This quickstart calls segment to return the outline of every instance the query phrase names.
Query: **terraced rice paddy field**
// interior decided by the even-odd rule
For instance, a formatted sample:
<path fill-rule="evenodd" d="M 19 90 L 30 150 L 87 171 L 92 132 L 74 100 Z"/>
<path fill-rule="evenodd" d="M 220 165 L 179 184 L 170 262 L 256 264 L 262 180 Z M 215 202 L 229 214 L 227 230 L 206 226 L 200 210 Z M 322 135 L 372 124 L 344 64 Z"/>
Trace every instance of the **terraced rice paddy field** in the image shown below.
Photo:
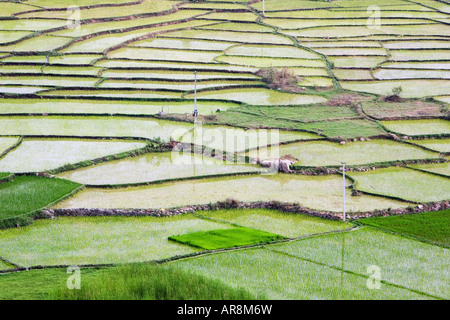
<path fill-rule="evenodd" d="M 149 262 L 157 262 L 161 280 L 176 275 L 196 288 L 195 279 L 218 294 L 197 297 L 273 299 L 449 299 L 450 179 L 450 49 L 449 4 L 445 1 L 382 0 L 374 1 L 267 0 L 263 1 L 100 0 L 96 1 L 0 0 L 0 299 L 104 298 L 104 292 L 94 293 L 85 288 L 69 293 L 65 288 L 67 266 L 80 266 L 87 288 L 94 288 L 108 276 L 112 287 L 122 286 L 123 297 L 144 298 L 111 275 L 130 263 L 145 274 Z M 180 291 L 178 295 L 152 298 L 192 299 Z M 288 169 L 276 166 L 280 160 L 291 161 Z M 194 122 L 194 104 L 199 114 Z"/>

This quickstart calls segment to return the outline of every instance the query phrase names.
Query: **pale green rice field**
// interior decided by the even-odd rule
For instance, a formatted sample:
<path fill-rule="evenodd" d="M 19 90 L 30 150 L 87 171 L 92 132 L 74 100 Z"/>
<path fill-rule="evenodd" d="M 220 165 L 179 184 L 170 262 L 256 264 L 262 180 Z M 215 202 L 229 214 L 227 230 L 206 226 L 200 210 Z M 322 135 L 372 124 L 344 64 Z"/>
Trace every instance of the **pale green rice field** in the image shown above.
<path fill-rule="evenodd" d="M 293 300 L 300 299 L 449 299 L 449 246 L 406 233 L 361 224 L 361 216 L 382 216 L 419 211 L 425 204 L 447 209 L 450 198 L 450 105 L 450 49 L 449 4 L 436 0 L 417 1 L 403 0 L 352 1 L 265 0 L 264 17 L 262 1 L 100 0 L 96 1 L 8 0 L 0 2 L 0 299 L 11 298 L 11 278 L 24 288 L 19 298 L 33 298 L 41 288 L 29 288 L 23 268 L 86 265 L 125 264 L 158 261 L 179 270 L 194 273 L 236 289 L 243 287 L 256 297 Z M 213 252 L 173 241 L 168 238 L 198 232 L 241 228 L 272 233 L 279 238 L 274 243 L 256 242 L 248 247 L 230 246 L 226 252 Z M 266 160 L 275 161 L 281 158 L 293 160 L 288 173 L 260 164 Z M 374 266 L 381 271 L 380 289 L 370 290 L 368 281 Z M 419 229 L 432 233 L 437 220 L 426 212 Z M 69 5 L 80 6 L 80 25 L 71 25 Z M 367 7 L 377 5 L 382 20 L 376 22 Z M 445 218 L 436 235 L 446 232 L 449 221 Z M 248 208 L 269 202 L 272 209 Z M 46 277 L 45 270 L 35 270 L 37 277 Z M 349 167 L 343 179 L 342 161 Z M 194 122 L 194 105 L 199 113 Z M 294 212 L 276 210 L 282 206 Z"/>

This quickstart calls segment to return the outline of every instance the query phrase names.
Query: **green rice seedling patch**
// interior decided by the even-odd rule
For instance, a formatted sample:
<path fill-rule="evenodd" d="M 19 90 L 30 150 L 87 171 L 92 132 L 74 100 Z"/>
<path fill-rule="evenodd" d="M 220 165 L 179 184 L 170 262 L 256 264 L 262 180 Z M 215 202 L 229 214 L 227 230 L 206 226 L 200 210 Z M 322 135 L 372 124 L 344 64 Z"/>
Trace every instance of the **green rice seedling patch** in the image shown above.
<path fill-rule="evenodd" d="M 361 103 L 362 108 L 365 113 L 373 117 L 380 119 L 386 118 L 415 117 L 421 117 L 425 116 L 434 117 L 438 117 L 445 116 L 445 113 L 440 104 L 436 103 L 420 101 L 420 100 L 400 102 L 384 102 L 380 100 L 375 101 L 365 101 Z"/>
<path fill-rule="evenodd" d="M 450 200 L 450 179 L 405 168 L 384 168 L 366 172 L 351 172 L 347 174 L 357 181 L 356 189 L 370 193 L 398 198 L 418 202 L 430 202 L 446 200 Z M 425 189 L 423 186 L 427 186 Z"/>
<path fill-rule="evenodd" d="M 331 78 L 327 77 L 321 77 L 309 76 L 311 77 L 306 77 L 301 80 L 297 83 L 299 86 L 314 87 L 331 87 L 333 86 L 333 82 Z"/>
<path fill-rule="evenodd" d="M 51 1 L 43 0 L 28 0 L 27 3 L 28 4 L 41 7 L 48 8 L 66 8 L 69 6 L 66 1 L 62 0 L 49 0 Z M 128 0 L 99 0 L 94 4 L 120 4 L 127 3 L 130 1 Z M 75 2 L 74 0 L 74 5 L 81 7 L 91 6 L 92 2 L 88 0 L 76 0 Z"/>
<path fill-rule="evenodd" d="M 184 154 L 176 152 L 168 152 L 164 153 L 149 153 L 141 156 L 112 161 L 85 168 L 67 172 L 57 175 L 62 178 L 88 185 L 118 185 L 147 183 L 159 181 L 211 176 L 244 173 L 255 173 L 261 171 L 261 168 L 254 166 L 242 164 L 235 164 L 217 159 L 188 153 Z"/>
<path fill-rule="evenodd" d="M 256 45 L 238 45 L 224 51 L 228 55 L 246 56 L 255 57 L 265 57 L 286 58 L 309 59 L 320 59 L 321 57 L 304 49 L 288 46 L 278 46 Z"/>
<path fill-rule="evenodd" d="M 122 90 L 100 89 L 92 90 L 70 90 L 56 89 L 40 93 L 40 95 L 45 96 L 65 96 L 74 98 L 83 97 L 117 98 L 128 99 L 132 98 L 137 99 L 162 99 L 181 99 L 181 92 L 162 91 L 150 90 L 129 89 L 129 90 L 124 89 Z"/>
<path fill-rule="evenodd" d="M 224 22 L 226 23 L 221 23 L 213 24 L 197 28 L 200 29 L 217 30 L 224 31 L 236 31 L 243 32 L 241 31 L 252 32 L 261 32 L 272 33 L 274 30 L 274 28 L 265 25 L 261 25 L 256 23 L 250 23 L 228 22 Z"/>
<path fill-rule="evenodd" d="M 2 75 L 17 74 L 27 74 L 38 73 L 42 73 L 41 68 L 41 66 L 25 65 L 1 65 L 0 68 L 0 74 Z"/>
<path fill-rule="evenodd" d="M 25 94 L 34 94 L 41 91 L 46 90 L 47 90 L 47 88 L 39 87 L 29 87 L 21 86 L 17 87 L 11 86 L 2 86 L 4 87 L 0 87 L 0 93 L 12 94 L 16 95 Z"/>
<path fill-rule="evenodd" d="M 330 61 L 334 64 L 334 67 L 339 68 L 373 68 L 386 60 L 386 57 L 382 57 L 374 56 L 370 57 L 362 56 L 357 56 L 341 57 L 333 56 L 329 57 Z"/>
<path fill-rule="evenodd" d="M 71 193 L 82 185 L 70 181 L 59 179 L 54 179 L 32 176 L 18 176 L 12 181 L 0 184 L 0 225 L 5 226 L 5 220 L 21 216 L 41 209 Z M 5 252 L 6 247 L 2 246 L 2 256 Z"/>
<path fill-rule="evenodd" d="M 0 137 L 0 155 L 4 154 L 5 152 L 19 142 L 17 137 Z M 3 171 L 3 168 L 2 169 Z"/>
<path fill-rule="evenodd" d="M 292 119 L 280 117 L 274 115 L 270 117 L 264 114 L 244 113 L 231 111 L 219 114 L 214 122 L 251 128 L 259 128 L 263 127 L 276 128 L 280 128 L 313 132 L 329 137 L 342 139 L 379 136 L 387 133 L 377 123 L 363 119 L 346 119 L 335 121 L 327 121 L 303 122 L 302 115 L 298 115 L 298 119 Z M 329 114 L 328 117 L 332 117 L 335 115 Z M 339 119 L 339 115 L 334 120 Z M 298 108 L 291 111 L 299 110 Z"/>
<path fill-rule="evenodd" d="M 88 19 L 95 19 L 108 18 L 123 17 L 131 15 L 137 15 L 170 10 L 174 6 L 175 2 L 171 1 L 163 1 L 145 0 L 139 4 L 115 7 L 103 7 L 84 9 L 81 12 L 83 20 Z M 69 11 L 65 10 L 63 11 L 44 11 L 32 12 L 19 15 L 23 18 L 26 17 L 55 18 L 69 20 L 72 13 Z M 67 3 L 62 3 L 61 7 L 67 7 Z M 90 2 L 88 6 L 93 5 Z"/>
<path fill-rule="evenodd" d="M 54 291 L 50 294 L 49 299 L 54 300 L 183 300 L 187 299 L 192 300 L 257 300 L 256 295 L 251 294 L 244 287 L 234 288 L 218 280 L 213 281 L 205 275 L 199 275 L 179 269 L 175 269 L 170 266 L 143 263 L 122 266 L 110 269 L 106 272 L 90 278 L 86 283 L 83 269 L 83 288 L 75 292 L 62 285 L 58 287 L 54 286 Z M 258 297 L 258 301 L 264 299 L 264 297 Z"/>
<path fill-rule="evenodd" d="M 207 14 L 200 17 L 197 19 L 203 20 L 201 19 L 214 20 L 236 21 L 255 22 L 258 17 L 257 15 L 251 12 L 240 12 L 237 14 L 234 12 L 213 12 L 208 14 Z"/>
<path fill-rule="evenodd" d="M 0 16 L 3 17 L 10 17 L 14 14 L 22 12 L 31 10 L 35 10 L 36 8 L 27 4 L 18 3 L 12 2 L 6 2 L 2 3 L 2 10 Z"/>
<path fill-rule="evenodd" d="M 354 37 L 369 36 L 374 35 L 385 34 L 382 32 L 383 28 L 379 30 L 375 29 L 370 29 L 364 26 L 327 26 L 325 27 L 320 27 L 312 28 L 301 30 L 283 30 L 283 33 L 296 37 L 315 38 L 331 38 Z"/>
<path fill-rule="evenodd" d="M 447 283 L 447 278 L 449 258 L 449 253 L 446 249 L 383 232 L 369 227 L 352 232 L 329 235 L 321 237 L 302 240 L 287 244 L 277 245 L 272 248 L 300 258 L 310 260 L 357 273 L 369 278 L 369 267 L 373 265 L 378 266 L 382 273 L 382 280 L 414 290 L 447 299 L 450 293 Z M 386 288 L 386 284 L 382 284 L 382 288 Z M 382 290 L 370 290 L 374 291 L 384 291 Z M 368 280 L 364 278 L 364 283 Z"/>
<path fill-rule="evenodd" d="M 172 14 L 138 18 L 103 22 L 101 21 L 96 23 L 82 24 L 80 28 L 66 29 L 61 31 L 53 32 L 53 35 L 73 37 L 80 37 L 92 34 L 96 34 L 102 32 L 114 31 L 118 32 L 122 31 L 126 31 L 131 28 L 139 28 L 142 32 L 146 27 L 148 32 L 153 32 L 193 27 L 210 23 L 206 21 L 196 21 L 180 22 L 188 19 L 192 19 L 196 16 L 208 12 L 203 10 L 180 10 Z M 164 24 L 170 22 L 176 22 L 176 21 L 181 23 L 173 23 L 173 24 L 154 27 L 155 25 Z"/>
<path fill-rule="evenodd" d="M 284 239 L 284 237 L 276 234 L 254 229 L 241 227 L 230 229 L 225 229 L 213 230 L 201 232 L 197 232 L 174 236 L 170 236 L 169 239 L 170 240 L 197 248 L 208 250 L 213 250 L 230 248 L 253 245 L 266 243 Z"/>
<path fill-rule="evenodd" d="M 164 35 L 164 37 L 179 38 L 201 39 L 210 40 L 224 41 L 237 42 L 247 43 L 268 44 L 286 44 L 291 45 L 294 43 L 289 38 L 282 36 L 272 34 L 256 32 L 242 32 L 222 31 L 200 30 L 186 30 L 182 31 L 177 31 L 169 33 Z"/>
<path fill-rule="evenodd" d="M 284 107 L 248 107 L 242 111 L 260 112 L 262 116 L 290 120 L 306 122 L 345 118 L 354 118 L 358 116 L 355 111 L 348 107 L 315 106 L 306 106 Z M 242 108 L 233 111 L 239 112 Z"/>
<path fill-rule="evenodd" d="M 164 81 L 160 80 L 159 81 L 139 80 L 117 80 L 109 79 L 102 82 L 99 86 L 101 88 L 116 88 L 120 89 L 124 88 L 135 89 L 161 90 L 184 91 L 194 91 L 194 85 L 193 81 L 177 81 L 177 82 L 169 80 Z M 197 82 L 197 90 L 204 90 L 208 89 L 238 86 L 264 86 L 264 83 L 258 79 L 250 80 L 238 80 L 231 79 L 229 80 L 206 80 Z"/>
<path fill-rule="evenodd" d="M 261 209 L 226 209 L 222 210 L 206 211 L 196 213 L 202 216 L 211 218 L 215 220 L 225 221 L 247 227 L 261 230 L 281 235 L 287 237 L 292 238 L 344 229 L 349 227 L 348 225 L 339 221 L 320 218 L 312 216 L 308 216 L 303 214 L 295 214 L 283 212 L 277 210 Z"/>
<path fill-rule="evenodd" d="M 418 135 L 446 134 L 450 134 L 450 121 L 441 119 L 426 119 L 424 120 L 407 120 L 387 121 L 383 121 L 382 124 L 388 128 L 388 129 L 401 134 L 409 135 L 413 136 Z"/>
<path fill-rule="evenodd" d="M 214 58 L 220 55 L 220 53 L 212 51 L 178 50 L 171 49 L 163 50 L 165 49 L 129 47 L 116 50 L 108 54 L 108 58 L 114 58 L 112 59 L 122 58 L 138 60 L 147 60 L 151 59 L 153 60 L 174 61 L 197 62 L 214 62 Z"/>
<path fill-rule="evenodd" d="M 68 47 L 59 52 L 66 54 L 77 53 L 96 53 L 101 54 L 105 51 L 113 47 L 121 45 L 123 43 L 148 34 L 148 29 L 147 31 L 139 32 L 134 31 L 125 33 L 117 33 L 104 35 L 87 39 L 88 40 L 79 41 L 75 42 Z"/>
<path fill-rule="evenodd" d="M 56 28 L 62 27 L 67 25 L 66 21 L 45 19 L 12 19 L 8 20 L 0 20 L 0 30 L 29 31 L 39 31 Z M 4 4 L 2 2 L 2 10 Z"/>
<path fill-rule="evenodd" d="M 270 299 L 292 299 L 296 300 L 303 299 L 307 300 L 314 299 L 334 299 L 338 300 L 345 299 L 427 299 L 428 297 L 406 290 L 382 284 L 382 290 L 369 290 L 366 285 L 367 279 L 356 275 L 346 273 L 323 266 L 261 248 L 262 249 L 243 250 L 221 253 L 217 255 L 209 255 L 193 259 L 189 259 L 172 263 L 174 267 L 199 274 L 207 275 L 212 279 L 219 279 L 235 288 L 242 286 L 242 279 L 246 279 L 245 283 L 247 290 L 258 296 L 266 296 Z"/>
<path fill-rule="evenodd" d="M 151 139 L 160 138 L 165 141 L 169 140 L 171 136 L 174 138 L 178 138 L 192 128 L 192 124 L 180 122 L 152 119 L 124 117 L 73 117 L 63 116 L 47 117 L 35 116 L 24 117 L 4 117 L 0 118 L 0 135 L 50 136 L 97 137 L 134 137 Z"/>
<path fill-rule="evenodd" d="M 145 142 L 131 141 L 116 141 L 112 140 L 108 141 L 89 140 L 31 139 L 25 139 L 19 147 L 9 153 L 0 160 L 0 167 L 4 170 L 16 173 L 41 172 L 84 161 L 144 148 L 146 144 Z"/>
<path fill-rule="evenodd" d="M 260 68 L 279 67 L 326 67 L 325 63 L 321 60 L 306 59 L 278 58 L 253 57 L 239 56 L 233 56 L 223 55 L 216 58 L 215 61 L 237 65 Z"/>
<path fill-rule="evenodd" d="M 380 48 L 383 46 L 378 42 L 380 41 L 369 41 L 371 40 L 364 41 L 356 40 L 358 41 L 352 40 L 354 41 L 312 41 L 306 42 L 308 41 L 303 41 L 302 40 L 301 45 L 311 48 Z"/>
<path fill-rule="evenodd" d="M 346 80 L 372 80 L 373 78 L 371 71 L 366 69 L 334 69 L 333 72 L 335 76 L 339 79 Z"/>
<path fill-rule="evenodd" d="M 383 48 L 315 48 L 314 50 L 328 56 L 383 56 L 387 56 L 387 51 Z"/>
<path fill-rule="evenodd" d="M 394 232 L 442 245 L 450 246 L 450 209 L 432 212 L 424 212 L 415 214 L 384 217 L 378 217 L 362 219 L 357 222 L 378 228 L 386 229 Z"/>
<path fill-rule="evenodd" d="M 152 70 L 121 69 L 108 69 L 102 73 L 102 77 L 109 78 L 119 78 L 124 79 L 128 78 L 135 79 L 143 78 L 150 79 L 186 81 L 192 81 L 194 78 L 193 72 L 187 71 Z M 202 80 L 229 79 L 231 80 L 238 79 L 244 80 L 259 79 L 257 76 L 251 73 L 241 73 L 217 72 L 198 71 L 197 74 L 197 79 L 201 81 Z"/>
<path fill-rule="evenodd" d="M 211 9 L 216 9 L 229 10 L 242 9 L 246 8 L 243 5 L 235 3 L 226 3 L 222 2 L 218 3 L 210 2 L 198 2 L 200 3 L 192 2 L 188 2 L 183 4 L 179 7 L 183 8 L 196 9 L 206 9 L 204 10 Z"/>
<path fill-rule="evenodd" d="M 242 102 L 254 105 L 297 105 L 318 103 L 325 102 L 327 99 L 317 95 L 297 94 L 281 92 L 274 90 L 262 88 L 245 88 L 240 89 L 228 89 L 213 91 L 204 91 L 197 94 L 199 98 L 226 100 Z M 187 98 L 191 98 L 192 94 L 187 96 Z"/>
<path fill-rule="evenodd" d="M 58 37 L 54 36 L 42 35 L 43 36 L 34 37 L 20 42 L 16 44 L 2 47 L 1 49 L 10 52 L 34 52 L 32 53 L 47 52 L 57 50 L 67 44 L 72 40 L 65 37 Z"/>
<path fill-rule="evenodd" d="M 374 78 L 381 80 L 409 79 L 450 79 L 450 72 L 446 70 L 417 70 L 395 69 L 378 69 L 373 71 Z"/>
<path fill-rule="evenodd" d="M 199 126 L 197 125 L 194 130 L 182 137 L 181 142 L 190 143 L 216 150 L 220 150 L 233 153 L 238 152 L 242 152 L 246 150 L 284 142 L 315 139 L 319 137 L 317 135 L 307 132 L 275 130 L 268 130 L 264 129 L 256 130 L 248 130 L 226 126 L 207 125 Z"/>
<path fill-rule="evenodd" d="M 338 7 L 340 4 L 329 3 L 314 1 L 292 0 L 289 0 L 281 2 L 274 0 L 265 0 L 265 8 L 268 12 L 273 11 L 281 11 L 301 9 L 312 9 L 327 8 Z M 262 11 L 263 7 L 262 1 L 257 3 L 250 5 L 257 10 Z"/>
<path fill-rule="evenodd" d="M 409 167 L 429 172 L 448 176 L 450 179 L 450 165 L 449 161 L 444 163 L 432 164 L 427 164 L 409 165 Z"/>
<path fill-rule="evenodd" d="M 390 49 L 435 49 L 439 48 L 446 49 L 450 49 L 450 44 L 446 41 L 427 40 L 421 41 L 406 41 L 402 40 L 404 41 L 391 41 L 385 42 L 383 43 L 383 47 Z"/>
<path fill-rule="evenodd" d="M 265 201 L 277 201 L 293 203 L 298 203 L 302 206 L 315 209 L 336 212 L 342 212 L 342 178 L 336 175 L 326 176 L 307 176 L 283 174 L 271 175 L 215 178 L 165 183 L 156 185 L 113 189 L 109 190 L 97 188 L 90 188 L 55 206 L 55 208 L 147 208 L 167 208 L 199 204 L 213 203 L 231 198 L 244 202 Z M 348 187 L 346 191 L 347 207 L 348 212 L 371 211 L 378 209 L 399 208 L 407 207 L 408 203 L 376 196 L 365 195 L 357 197 L 350 196 L 352 191 Z"/>
<path fill-rule="evenodd" d="M 208 71 L 225 71 L 244 72 L 249 73 L 258 71 L 258 68 L 251 67 L 237 66 L 233 66 L 228 64 L 222 63 L 205 63 L 197 64 L 199 63 L 179 62 L 157 61 L 153 61 L 114 59 L 98 61 L 95 65 L 100 67 L 113 68 L 123 68 L 127 69 L 136 68 L 150 68 L 184 70 L 192 70 L 192 72 L 197 71 L 203 70 Z"/>
<path fill-rule="evenodd" d="M 414 140 L 413 143 L 418 144 L 433 150 L 435 150 L 442 153 L 446 153 L 450 152 L 450 139 L 425 139 L 421 140 Z"/>
<path fill-rule="evenodd" d="M 358 0 L 360 1 L 356 2 L 353 0 L 342 0 L 337 3 L 336 7 L 339 7 L 343 9 L 341 10 L 348 10 L 349 8 L 356 9 L 360 7 L 362 11 L 363 9 L 371 4 L 371 0 Z M 387 1 L 389 0 L 380 0 L 382 1 L 377 1 L 377 5 L 378 5 L 382 7 L 386 6 L 386 10 L 390 10 L 391 5 L 392 6 L 401 6 L 411 4 L 407 1 L 401 0 Z"/>
<path fill-rule="evenodd" d="M 147 39 L 135 42 L 133 42 L 132 46 L 135 47 L 158 48 L 192 50 L 223 51 L 236 44 L 232 42 L 220 42 L 200 40 L 179 39 L 157 38 L 153 38 L 151 39 Z"/>
<path fill-rule="evenodd" d="M 290 11 L 268 12 L 266 13 L 266 17 L 275 18 L 286 18 L 309 19 L 340 19 L 348 21 L 355 18 L 370 18 L 373 13 L 369 12 L 366 10 L 354 10 L 357 8 L 352 8 L 352 10 L 328 10 L 324 9 L 320 10 L 310 10 Z M 391 9 L 393 11 L 388 11 L 389 7 L 384 8 L 380 7 L 383 18 L 401 18 L 434 19 L 448 17 L 445 14 L 433 11 L 409 11 L 408 8 L 401 6 L 404 8 L 408 10 L 408 11 L 403 11 Z"/>
<path fill-rule="evenodd" d="M 448 89 L 450 82 L 449 80 L 425 79 L 422 80 L 414 79 L 408 80 L 390 80 L 368 81 L 341 81 L 341 86 L 345 89 L 354 91 L 365 92 L 382 95 L 391 95 L 393 88 L 401 86 L 403 90 L 401 96 L 405 98 L 418 98 L 441 95 L 448 93 Z"/>
<path fill-rule="evenodd" d="M 278 153 L 282 156 L 289 154 L 300 160 L 295 166 L 305 166 L 309 167 L 326 166 L 339 166 L 343 161 L 348 165 L 358 165 L 407 160 L 413 160 L 435 158 L 439 158 L 439 154 L 413 146 L 389 140 L 372 140 L 361 142 L 362 141 L 353 142 L 342 145 L 338 143 L 326 141 L 303 142 L 273 147 L 269 150 L 260 150 L 250 151 L 248 155 L 255 158 L 260 158 L 261 155 Z"/>
<path fill-rule="evenodd" d="M 450 27 L 447 26 L 440 23 L 432 23 L 430 24 L 426 24 L 418 26 L 416 25 L 391 25 L 393 26 L 382 25 L 380 30 L 384 33 L 389 34 L 397 34 L 405 36 L 407 35 L 412 36 L 422 36 L 420 35 L 429 36 L 450 36 Z"/>
<path fill-rule="evenodd" d="M 56 300 L 105 300 L 109 299 L 146 300 L 210 299 L 223 300 L 255 300 L 257 296 L 251 294 L 244 288 L 235 289 L 219 280 L 213 281 L 205 276 L 201 276 L 181 270 L 175 270 L 169 266 L 156 265 L 144 263 L 125 266 L 101 268 L 81 268 L 83 280 L 82 290 L 77 290 L 77 293 L 71 292 L 67 289 L 67 270 L 54 268 L 37 270 L 30 270 L 26 272 L 9 273 L 0 275 L 0 281 L 2 289 L 0 293 L 0 299 L 19 300 L 26 300 L 30 299 L 37 300 L 47 299 Z"/>
<path fill-rule="evenodd" d="M 386 68 L 403 69 L 420 69 L 445 70 L 450 70 L 450 63 L 448 62 L 441 61 L 437 62 L 429 61 L 424 61 L 422 62 L 385 62 L 380 65 L 383 68 L 388 69 Z"/>
<path fill-rule="evenodd" d="M 328 72 L 325 68 L 311 67 L 290 67 L 289 70 L 293 72 L 295 74 L 301 77 L 312 76 L 328 76 Z"/>
<path fill-rule="evenodd" d="M 412 61 L 435 60 L 450 60 L 450 50 L 428 50 L 422 49 L 424 50 L 389 50 L 390 56 L 390 61 L 409 61 L 414 60 Z"/>
<path fill-rule="evenodd" d="M 2 252 L 3 256 L 24 266 L 43 265 L 55 265 L 66 264 L 70 265 L 141 262 L 192 253 L 199 250 L 167 240 L 170 235 L 229 228 L 226 224 L 212 222 L 189 215 L 180 215 L 169 217 L 67 217 L 54 220 L 38 220 L 31 226 L 18 229 L 12 229 L 0 231 L 0 238 L 4 246 Z M 53 250 L 48 250 L 50 245 Z"/>
<path fill-rule="evenodd" d="M 62 65 L 89 65 L 94 60 L 102 57 L 102 55 L 88 55 L 79 54 L 75 55 L 71 55 L 49 56 L 49 64 Z M 18 64 L 34 63 L 35 64 L 47 64 L 47 57 L 43 55 L 37 55 L 35 56 L 12 56 L 2 59 L 2 63 L 3 62 Z"/>
<path fill-rule="evenodd" d="M 442 12 L 444 12 L 448 14 L 450 13 L 450 5 L 446 4 L 448 3 L 443 3 L 436 1 L 425 0 L 420 2 L 420 4 L 423 6 L 427 6 L 438 10 Z"/>
<path fill-rule="evenodd" d="M 101 70 L 101 68 L 92 66 L 69 66 L 71 67 L 65 66 L 47 66 L 42 68 L 42 70 L 44 74 L 55 75 L 77 75 L 94 76 L 98 76 L 98 75 Z"/>
<path fill-rule="evenodd" d="M 2 76 L 0 79 L 0 85 L 7 85 L 44 86 L 67 87 L 93 87 L 98 80 L 97 78 L 91 77 L 85 77 L 81 78 L 66 76 L 57 76 L 37 75 L 32 76 Z"/>
<path fill-rule="evenodd" d="M 84 54 L 69 55 L 53 56 L 52 55 L 49 59 L 50 64 L 57 65 L 91 65 L 93 61 L 102 57 L 102 55 Z"/>
<path fill-rule="evenodd" d="M 162 110 L 168 114 L 190 114 L 193 109 L 194 101 L 189 100 L 181 101 L 162 102 L 154 101 L 131 101 L 125 100 L 121 101 L 111 100 L 101 100 L 65 99 L 49 99 L 41 98 L 39 99 L 2 99 L 0 106 L 0 114 L 6 115 L 9 114 L 22 115 L 35 114 L 59 114 L 108 115 L 114 114 L 121 115 L 155 115 Z M 228 102 L 219 102 L 199 101 L 197 104 L 199 114 L 214 114 L 217 110 L 226 111 L 240 105 Z"/>
<path fill-rule="evenodd" d="M 360 18 L 345 19 L 339 18 L 335 19 L 331 18 L 327 19 L 296 19 L 268 18 L 263 21 L 270 25 L 275 26 L 282 29 L 299 29 L 320 27 L 329 26 L 367 26 L 367 18 Z M 409 24 L 411 25 L 418 24 L 420 25 L 431 22 L 429 20 L 421 19 L 409 19 L 407 18 L 399 19 L 384 17 L 383 21 L 383 25 L 405 25 Z"/>
<path fill-rule="evenodd" d="M 25 37 L 30 36 L 34 33 L 27 31 L 6 31 L 0 30 L 0 44 L 7 44 L 11 42 L 17 41 Z"/>

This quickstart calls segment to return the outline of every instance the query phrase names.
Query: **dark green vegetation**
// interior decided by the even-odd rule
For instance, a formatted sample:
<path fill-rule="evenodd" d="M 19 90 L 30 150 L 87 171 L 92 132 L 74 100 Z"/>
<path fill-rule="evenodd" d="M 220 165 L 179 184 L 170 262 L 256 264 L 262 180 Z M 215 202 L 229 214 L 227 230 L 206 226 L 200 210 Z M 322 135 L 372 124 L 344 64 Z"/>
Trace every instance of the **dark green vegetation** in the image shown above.
<path fill-rule="evenodd" d="M 215 230 L 203 232 L 196 232 L 178 236 L 172 236 L 168 239 L 202 249 L 211 250 L 222 249 L 257 244 L 266 243 L 282 239 L 285 237 L 279 235 L 259 230 L 242 227 L 239 228 Z"/>
<path fill-rule="evenodd" d="M 5 182 L 9 179 L 13 177 L 12 176 L 10 173 L 4 172 L 0 172 L 0 183 Z"/>
<path fill-rule="evenodd" d="M 445 246 L 450 246 L 450 209 L 446 210 L 433 212 L 425 212 L 416 214 L 396 216 L 368 218 L 367 219 L 359 220 L 360 223 L 391 231 L 416 238 L 423 241 L 426 241 Z"/>
<path fill-rule="evenodd" d="M 369 121 L 360 117 L 353 109 L 347 106 L 341 107 L 319 106 L 265 107 L 259 107 L 245 106 L 214 115 L 205 117 L 205 122 L 220 124 L 227 124 L 241 127 L 254 128 L 275 128 L 295 130 L 301 130 L 319 133 L 326 137 L 347 139 L 350 138 L 380 136 L 387 133 L 377 123 Z"/>
<path fill-rule="evenodd" d="M 34 270 L 0 275 L 1 288 L 0 293 L 0 300 L 9 299 L 53 299 L 94 300 L 115 300 L 119 299 L 136 300 L 185 300 L 189 299 L 202 300 L 208 299 L 225 300 L 252 300 L 257 298 L 244 289 L 235 289 L 218 280 L 212 280 L 200 275 L 167 266 L 163 266 L 148 264 L 136 264 L 110 268 L 81 268 L 81 290 L 68 290 L 66 284 L 69 275 L 65 269 L 56 269 Z"/>
<path fill-rule="evenodd" d="M 33 176 L 18 176 L 12 181 L 0 184 L 0 228 L 15 226 L 16 224 L 23 225 L 31 222 L 31 215 L 37 211 L 45 207 L 62 199 L 81 187 L 81 185 L 70 181 L 59 179 L 55 179 Z"/>
<path fill-rule="evenodd" d="M 166 266 L 162 266 L 145 264 L 137 264 L 135 265 L 123 266 L 110 270 L 99 276 L 92 279 L 91 281 L 85 282 L 80 290 L 70 290 L 64 287 L 52 293 L 51 299 L 90 300 L 204 300 L 208 299 L 217 300 L 252 300 L 257 298 L 243 288 L 237 289 L 232 288 L 220 281 L 216 280 L 211 280 L 204 276 Z"/>

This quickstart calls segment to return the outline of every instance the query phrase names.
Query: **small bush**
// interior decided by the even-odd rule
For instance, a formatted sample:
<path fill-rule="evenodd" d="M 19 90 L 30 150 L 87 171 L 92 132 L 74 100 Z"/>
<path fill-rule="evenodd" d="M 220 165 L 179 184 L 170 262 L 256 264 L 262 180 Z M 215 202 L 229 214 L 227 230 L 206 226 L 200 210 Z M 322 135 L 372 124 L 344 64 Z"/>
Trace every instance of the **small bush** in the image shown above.
<path fill-rule="evenodd" d="M 280 70 L 273 68 L 265 68 L 259 70 L 256 74 L 261 77 L 262 81 L 268 84 L 270 89 L 278 89 L 286 91 L 292 91 L 296 92 L 301 90 L 297 85 L 297 84 L 302 78 L 294 74 L 294 72 L 288 68 L 284 68 Z"/>

